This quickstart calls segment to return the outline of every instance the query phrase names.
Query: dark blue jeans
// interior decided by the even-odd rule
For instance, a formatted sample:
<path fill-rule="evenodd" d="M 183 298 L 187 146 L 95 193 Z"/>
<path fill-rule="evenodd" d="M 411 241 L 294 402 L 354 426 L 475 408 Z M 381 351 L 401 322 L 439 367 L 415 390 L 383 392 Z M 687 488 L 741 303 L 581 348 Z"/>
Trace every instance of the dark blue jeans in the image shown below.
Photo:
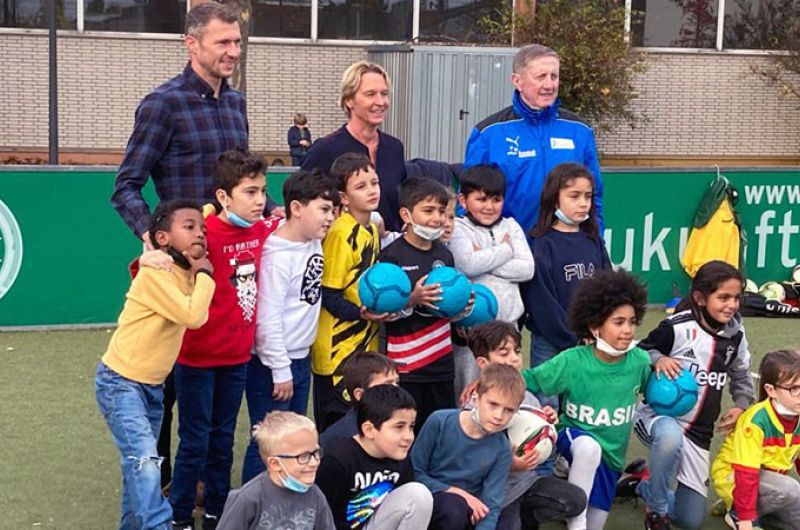
<path fill-rule="evenodd" d="M 179 364 L 175 368 L 175 384 L 178 407 L 178 426 L 179 442 L 174 465 L 170 499 L 176 521 L 191 519 L 196 497 L 196 484 L 201 477 L 205 482 L 205 510 L 208 515 L 220 517 L 230 488 L 230 477 L 233 460 L 234 433 L 245 385 L 247 368 L 245 364 L 212 368 L 195 368 Z"/>
<path fill-rule="evenodd" d="M 293 397 L 288 401 L 277 401 L 272 398 L 273 388 L 272 372 L 268 367 L 264 366 L 257 355 L 253 355 L 248 367 L 246 389 L 247 404 L 250 418 L 251 426 L 261 422 L 266 414 L 271 411 L 290 411 L 302 415 L 306 415 L 311 381 L 310 362 L 310 356 L 300 359 L 291 361 L 291 367 L 293 387 Z M 242 485 L 265 470 L 265 466 L 260 457 L 256 442 L 251 439 L 244 459 L 242 474 Z"/>

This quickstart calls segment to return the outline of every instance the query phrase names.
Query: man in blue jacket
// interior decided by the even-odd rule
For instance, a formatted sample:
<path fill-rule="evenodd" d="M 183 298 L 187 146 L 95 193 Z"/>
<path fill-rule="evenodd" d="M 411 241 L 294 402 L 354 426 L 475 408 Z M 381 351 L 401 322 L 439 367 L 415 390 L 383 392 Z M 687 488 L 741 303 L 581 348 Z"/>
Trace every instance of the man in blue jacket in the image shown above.
<path fill-rule="evenodd" d="M 503 215 L 513 217 L 527 233 L 536 222 L 539 214 L 540 194 L 548 173 L 558 164 L 572 162 L 584 164 L 596 179 L 595 192 L 596 209 L 602 236 L 603 231 L 602 198 L 603 186 L 593 131 L 591 127 L 579 119 L 575 114 L 560 108 L 558 97 L 560 58 L 554 50 L 537 44 L 531 44 L 520 49 L 514 57 L 512 83 L 515 88 L 512 105 L 480 122 L 472 132 L 467 144 L 464 167 L 480 164 L 494 164 L 505 173 L 507 183 Z"/>

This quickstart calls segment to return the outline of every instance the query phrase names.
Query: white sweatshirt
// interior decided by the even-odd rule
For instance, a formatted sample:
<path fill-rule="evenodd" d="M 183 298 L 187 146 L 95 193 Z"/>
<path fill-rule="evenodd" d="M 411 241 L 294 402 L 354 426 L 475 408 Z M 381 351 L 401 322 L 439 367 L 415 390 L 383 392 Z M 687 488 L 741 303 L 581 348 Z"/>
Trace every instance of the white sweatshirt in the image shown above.
<path fill-rule="evenodd" d="M 289 241 L 274 234 L 267 238 L 262 251 L 262 258 L 259 275 L 258 303 L 254 353 L 258 355 L 262 363 L 272 371 L 273 384 L 292 380 L 291 359 L 305 359 L 316 337 L 321 306 L 321 281 L 324 262 L 320 240 L 297 242 Z"/>
<path fill-rule="evenodd" d="M 486 286 L 493 292 L 498 302 L 498 320 L 513 323 L 525 312 L 518 284 L 531 279 L 534 274 L 534 261 L 527 239 L 520 225 L 512 218 L 503 218 L 496 224 L 489 228 L 476 225 L 466 217 L 455 218 L 454 234 L 448 246 L 454 257 L 456 268 L 463 272 L 472 281 Z M 502 242 L 507 233 L 510 241 Z"/>

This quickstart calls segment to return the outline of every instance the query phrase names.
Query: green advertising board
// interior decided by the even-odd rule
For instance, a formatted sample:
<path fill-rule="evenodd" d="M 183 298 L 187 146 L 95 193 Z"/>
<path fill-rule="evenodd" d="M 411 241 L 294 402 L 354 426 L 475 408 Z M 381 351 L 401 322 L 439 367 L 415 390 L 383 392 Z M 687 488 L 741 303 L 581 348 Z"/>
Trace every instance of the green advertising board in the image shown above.
<path fill-rule="evenodd" d="M 116 321 L 129 283 L 127 264 L 141 252 L 141 247 L 109 203 L 114 181 L 114 168 L 26 167 L 0 167 L 0 326 L 96 324 Z M 672 297 L 673 283 L 684 293 L 689 280 L 678 260 L 688 238 L 693 216 L 716 172 L 712 170 L 685 171 L 637 169 L 633 171 L 606 170 L 604 205 L 606 224 L 605 239 L 612 261 L 642 277 L 648 284 L 651 303 L 663 303 Z M 737 208 L 749 238 L 746 254 L 748 275 L 759 284 L 769 280 L 785 280 L 800 256 L 800 170 L 728 170 L 724 172 L 740 193 Z M 278 200 L 286 171 L 270 171 L 268 177 L 269 195 Z M 155 196 L 151 184 L 144 191 L 151 205 Z"/>

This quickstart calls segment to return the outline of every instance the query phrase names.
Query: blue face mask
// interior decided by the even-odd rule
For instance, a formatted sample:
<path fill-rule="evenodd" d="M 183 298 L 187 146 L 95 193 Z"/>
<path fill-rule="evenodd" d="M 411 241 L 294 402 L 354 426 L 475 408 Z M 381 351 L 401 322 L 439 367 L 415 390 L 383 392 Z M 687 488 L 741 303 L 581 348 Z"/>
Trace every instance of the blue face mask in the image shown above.
<path fill-rule="evenodd" d="M 575 221 L 566 216 L 560 208 L 557 208 L 554 214 L 557 219 L 563 223 L 569 226 L 577 226 L 585 221 L 590 217 L 588 215 L 579 221 Z"/>
<path fill-rule="evenodd" d="M 305 484 L 289 474 L 286 470 L 281 461 L 280 466 L 286 475 L 286 479 L 278 475 L 284 488 L 299 493 L 306 493 L 310 489 L 310 485 Z"/>
<path fill-rule="evenodd" d="M 226 214 L 228 220 L 234 225 L 243 228 L 249 228 L 253 226 L 256 222 L 250 222 L 239 216 L 237 214 L 226 208 L 225 209 Z"/>

